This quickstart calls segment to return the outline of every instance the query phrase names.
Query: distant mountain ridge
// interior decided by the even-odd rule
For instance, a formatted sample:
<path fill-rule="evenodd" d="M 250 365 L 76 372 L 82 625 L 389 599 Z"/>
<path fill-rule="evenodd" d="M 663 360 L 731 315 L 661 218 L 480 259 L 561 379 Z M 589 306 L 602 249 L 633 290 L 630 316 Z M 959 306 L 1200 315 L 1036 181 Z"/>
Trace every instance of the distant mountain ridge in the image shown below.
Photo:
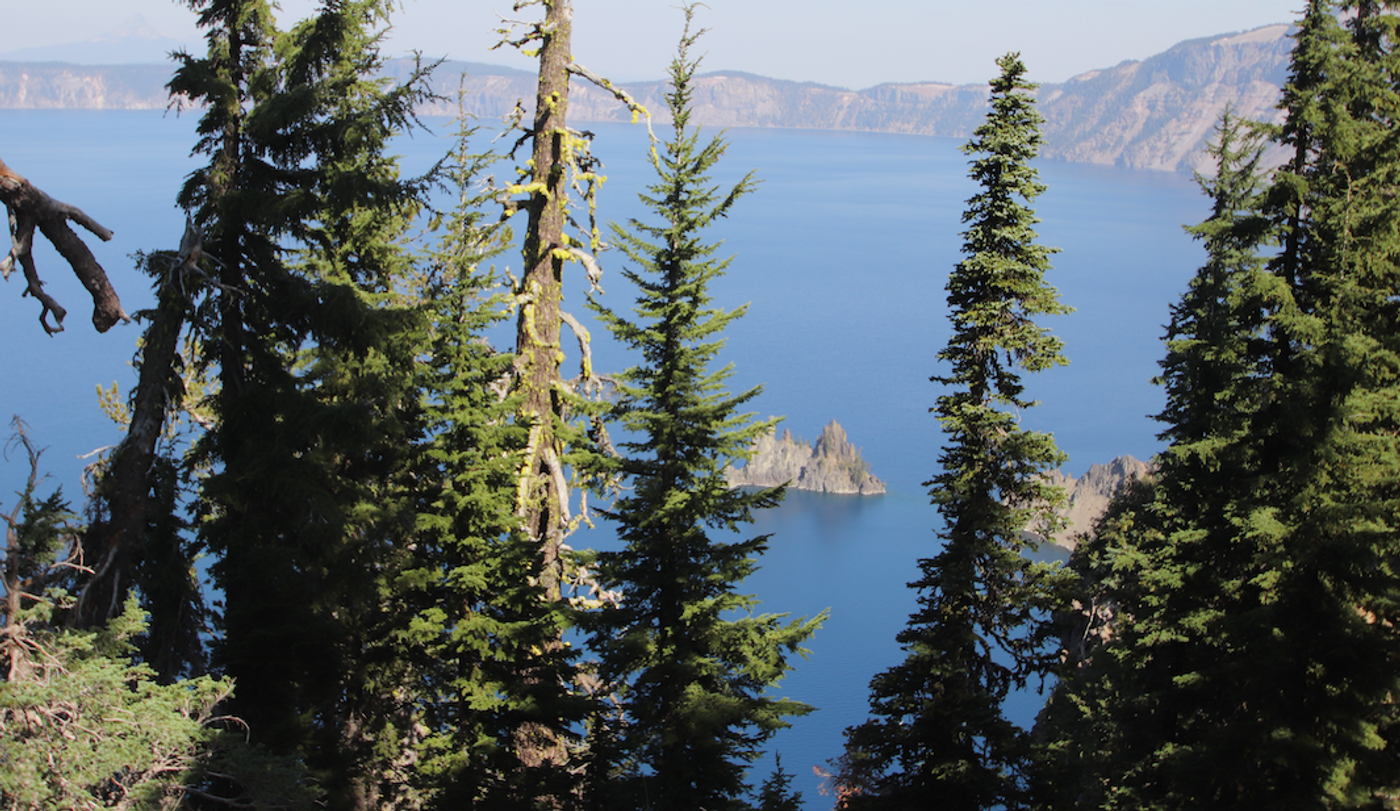
<path fill-rule="evenodd" d="M 169 53 L 186 47 L 181 41 L 163 35 L 151 28 L 141 14 L 134 14 L 113 30 L 103 35 L 78 42 L 47 46 L 24 47 L 0 51 L 0 62 L 49 63 L 58 62 L 83 65 L 129 66 L 134 64 L 163 62 Z"/>
<path fill-rule="evenodd" d="M 1277 122 L 1276 102 L 1287 74 L 1290 26 L 1279 24 L 1246 32 L 1186 41 L 1152 57 L 1082 74 L 1060 84 L 1045 84 L 1039 91 L 1040 109 L 1045 118 L 1043 155 L 1047 158 L 1152 170 L 1175 171 L 1209 168 L 1202 147 L 1227 104 L 1242 116 Z M 967 138 L 986 113 L 987 86 L 931 83 L 889 83 L 858 91 L 762 77 L 732 70 L 703 74 L 693 82 L 694 121 L 716 127 L 766 127 L 883 132 Z M 172 68 L 166 65 L 91 66 L 0 62 L 0 108 L 164 108 L 168 101 L 163 88 Z M 444 99 L 423 105 L 421 115 L 455 115 L 459 78 L 465 73 L 465 110 L 483 120 L 502 117 L 522 101 L 528 109 L 533 103 L 535 77 L 529 72 L 476 63 L 446 62 L 435 75 L 434 88 Z M 629 114 L 608 94 L 586 82 L 578 82 L 570 98 L 570 119 L 580 123 L 628 120 Z M 621 85 L 664 123 L 664 83 L 657 81 Z M 386 76 L 400 79 L 412 71 L 412 60 L 398 59 L 386 65 Z"/>

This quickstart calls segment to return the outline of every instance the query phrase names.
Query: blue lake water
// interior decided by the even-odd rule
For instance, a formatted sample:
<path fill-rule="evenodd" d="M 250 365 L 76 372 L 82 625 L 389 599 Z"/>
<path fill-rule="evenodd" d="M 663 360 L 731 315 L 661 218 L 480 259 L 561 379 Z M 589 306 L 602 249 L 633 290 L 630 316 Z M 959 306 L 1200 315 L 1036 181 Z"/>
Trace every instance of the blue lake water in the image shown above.
<path fill-rule="evenodd" d="M 920 484 L 933 476 L 940 436 L 929 409 L 939 389 L 928 381 L 946 334 L 943 283 L 959 254 L 963 201 L 974 192 L 956 140 L 910 136 L 773 130 L 736 130 L 714 177 L 730 184 L 752 168 L 763 184 L 712 231 L 735 261 L 713 292 L 719 306 L 751 305 L 747 317 L 730 327 L 723 359 L 734 364 L 733 389 L 764 386 L 753 407 L 760 416 L 781 415 L 792 432 L 814 438 L 824 423 L 837 418 L 890 490 L 885 496 L 863 498 L 792 493 L 785 504 L 760 516 L 754 532 L 773 534 L 763 567 L 744 587 L 763 601 L 762 610 L 802 616 L 831 607 L 832 617 L 809 645 L 812 653 L 777 691 L 820 708 L 779 735 L 775 743 L 811 807 L 827 807 L 811 769 L 840 754 L 841 729 L 864 720 L 868 679 L 901 658 L 894 638 L 915 602 L 905 584 L 917 576 L 916 559 L 935 553 L 937 516 Z M 1150 415 L 1161 409 L 1161 392 L 1151 385 L 1169 305 L 1182 291 L 1203 256 L 1180 227 L 1209 213 L 1189 177 L 1046 162 L 1039 167 L 1048 190 L 1037 203 L 1042 243 L 1060 247 L 1050 279 L 1076 313 L 1046 323 L 1066 341 L 1070 365 L 1038 375 L 1029 388 L 1044 404 L 1024 414 L 1025 425 L 1054 432 L 1074 474 L 1122 453 L 1148 458 L 1158 447 Z M 130 252 L 176 246 L 184 221 L 173 200 L 191 166 L 194 117 L 132 112 L 2 110 L 0 157 L 50 195 L 77 205 L 118 233 L 108 245 L 90 241 L 130 312 L 150 304 L 148 281 L 131 269 Z M 82 454 L 120 438 L 96 407 L 94 386 L 117 381 L 128 391 L 137 326 L 125 325 L 98 336 L 90 326 L 90 299 L 45 242 L 36 255 L 48 289 L 69 309 L 67 332 L 47 338 L 38 326 L 36 302 L 20 298 L 21 277 L 0 285 L 0 415 L 21 414 L 46 452 L 45 467 L 70 493 L 77 488 Z M 634 194 L 651 180 L 644 127 L 600 126 L 595 149 L 607 166 L 599 213 L 606 220 L 646 215 Z M 439 138 L 421 134 L 400 142 L 409 169 L 427 167 L 446 146 Z M 0 511 L 11 505 L 24 472 L 13 452 L 0 467 Z M 633 362 L 595 332 L 598 368 L 617 370 Z M 618 274 L 603 277 L 609 306 L 625 308 L 633 298 Z M 574 539 L 574 546 L 608 546 L 615 541 L 602 529 Z M 565 305 L 584 318 L 581 273 Z M 1014 714 L 1028 722 L 1038 699 L 1019 697 Z M 620 260 L 605 254 L 605 269 Z"/>

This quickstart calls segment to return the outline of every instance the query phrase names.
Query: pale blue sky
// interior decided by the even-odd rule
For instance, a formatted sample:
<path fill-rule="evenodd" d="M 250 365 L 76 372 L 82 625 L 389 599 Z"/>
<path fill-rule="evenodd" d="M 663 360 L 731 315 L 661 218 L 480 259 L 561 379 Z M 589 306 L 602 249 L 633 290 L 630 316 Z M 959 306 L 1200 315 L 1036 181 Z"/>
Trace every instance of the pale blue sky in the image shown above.
<path fill-rule="evenodd" d="M 709 0 L 697 20 L 711 31 L 701 42 L 705 70 L 741 70 L 778 78 L 861 88 L 888 81 L 942 81 L 966 83 L 987 80 L 995 71 L 994 58 L 1009 50 L 1021 50 L 1033 80 L 1053 83 L 1085 71 L 1152 55 L 1182 40 L 1293 21 L 1302 0 L 778 0 Z M 594 70 L 622 81 L 662 76 L 681 26 L 679 0 L 575 0 L 575 59 Z M 141 14 L 152 28 L 168 36 L 196 42 L 193 13 L 176 0 L 49 0 L 31 3 L 8 2 L 4 17 L 9 47 L 43 46 L 88 39 L 106 33 L 134 14 Z M 529 67 L 522 57 L 490 49 L 502 16 L 512 16 L 510 0 L 404 0 L 390 43 L 391 52 L 419 49 L 428 55 Z M 296 19 L 314 9 L 314 0 L 282 0 L 283 16 Z M 525 9 L 519 17 L 531 19 L 536 9 Z"/>

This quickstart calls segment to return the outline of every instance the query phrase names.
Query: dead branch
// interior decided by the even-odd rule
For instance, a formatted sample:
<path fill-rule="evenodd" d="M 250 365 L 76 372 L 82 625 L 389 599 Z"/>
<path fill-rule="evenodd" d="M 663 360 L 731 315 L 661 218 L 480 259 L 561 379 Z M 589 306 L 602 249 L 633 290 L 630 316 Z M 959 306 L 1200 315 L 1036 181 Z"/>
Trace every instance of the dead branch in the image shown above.
<path fill-rule="evenodd" d="M 98 332 L 104 332 L 119 321 L 130 321 L 106 273 L 82 240 L 67 223 L 71 220 L 105 241 L 110 240 L 113 233 L 76 207 L 53 199 L 8 167 L 0 159 L 0 201 L 7 207 L 13 244 L 11 250 L 0 262 L 0 274 L 7 280 L 18 262 L 27 281 L 24 294 L 31 295 L 41 303 L 40 323 L 49 335 L 62 331 L 66 310 L 44 291 L 32 257 L 33 234 L 36 227 L 44 234 L 68 263 L 92 296 L 94 304 L 93 323 Z M 50 312 L 54 314 L 54 324 L 50 324 L 47 317 Z"/>
<path fill-rule="evenodd" d="M 578 261 L 584 265 L 586 274 L 590 284 L 591 291 L 600 294 L 605 293 L 600 285 L 602 270 L 594 257 L 575 246 L 569 246 L 566 250 Z"/>
<path fill-rule="evenodd" d="M 568 72 L 591 82 L 601 89 L 611 94 L 626 106 L 632 114 L 634 124 L 640 116 L 645 118 L 651 143 L 655 144 L 656 138 L 652 130 L 652 119 L 649 111 L 622 88 L 614 84 L 608 79 L 597 74 L 585 67 L 577 63 L 570 63 L 567 68 Z"/>
<path fill-rule="evenodd" d="M 560 317 L 564 323 L 568 324 L 578 340 L 581 354 L 581 376 L 585 380 L 593 377 L 592 359 L 590 333 L 576 318 L 569 313 L 561 310 Z"/>

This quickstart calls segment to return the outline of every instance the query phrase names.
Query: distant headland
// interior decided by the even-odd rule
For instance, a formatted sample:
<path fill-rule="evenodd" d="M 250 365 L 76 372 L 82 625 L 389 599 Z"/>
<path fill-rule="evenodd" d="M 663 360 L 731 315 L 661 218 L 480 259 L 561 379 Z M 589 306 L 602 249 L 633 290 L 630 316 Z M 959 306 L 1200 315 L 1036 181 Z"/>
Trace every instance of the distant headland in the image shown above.
<path fill-rule="evenodd" d="M 845 430 L 834 420 L 825 427 L 816 442 L 809 446 L 800 437 L 794 438 L 790 430 L 785 430 L 780 438 L 773 430 L 755 441 L 753 457 L 741 468 L 730 468 L 726 474 L 730 487 L 749 486 L 772 487 L 786 484 L 796 489 L 835 494 L 875 495 L 885 493 L 885 484 L 872 474 L 857 448 L 848 440 Z"/>
<path fill-rule="evenodd" d="M 1159 54 L 1082 74 L 1062 83 L 1045 83 L 1038 91 L 1039 108 L 1045 119 L 1042 158 L 1164 171 L 1214 170 L 1214 160 L 1201 149 L 1227 106 L 1239 117 L 1279 122 L 1278 103 L 1292 45 L 1288 26 L 1282 24 L 1183 42 Z M 694 120 L 711 127 L 764 127 L 883 132 L 967 138 L 987 113 L 987 86 L 905 81 L 856 90 L 766 78 L 736 71 L 716 71 L 694 78 Z M 172 102 L 165 87 L 173 67 L 169 64 L 77 65 L 29 58 L 23 50 L 0 60 L 0 108 L 165 109 Z M 529 107 L 536 91 L 536 76 L 526 71 L 479 63 L 446 62 L 434 73 L 434 97 L 417 108 L 420 115 L 456 115 L 460 85 L 466 112 L 484 121 L 513 112 L 518 101 Z M 582 82 L 569 98 L 570 118 L 578 122 L 627 121 L 631 113 L 608 92 Z M 664 111 L 665 82 L 629 82 L 622 86 L 648 109 Z M 416 69 L 415 59 L 392 59 L 382 68 L 387 78 L 401 81 Z M 1275 164 L 1281 159 L 1272 153 L 1265 159 Z"/>

